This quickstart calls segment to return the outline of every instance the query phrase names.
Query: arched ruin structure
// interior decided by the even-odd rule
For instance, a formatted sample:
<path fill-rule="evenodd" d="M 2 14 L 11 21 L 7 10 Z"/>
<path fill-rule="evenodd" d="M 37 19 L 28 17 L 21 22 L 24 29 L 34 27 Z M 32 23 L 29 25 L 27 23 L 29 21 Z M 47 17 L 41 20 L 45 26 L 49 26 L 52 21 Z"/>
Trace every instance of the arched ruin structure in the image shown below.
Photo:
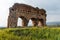
<path fill-rule="evenodd" d="M 32 20 L 33 26 L 45 26 L 46 24 L 46 11 L 43 9 L 39 9 L 37 6 L 36 8 L 29 5 L 16 3 L 11 7 L 10 6 L 9 11 L 8 22 L 8 26 L 6 27 L 17 27 L 17 22 L 19 17 L 20 18 L 22 19 L 22 27 L 23 27 L 27 26 L 30 19 Z"/>

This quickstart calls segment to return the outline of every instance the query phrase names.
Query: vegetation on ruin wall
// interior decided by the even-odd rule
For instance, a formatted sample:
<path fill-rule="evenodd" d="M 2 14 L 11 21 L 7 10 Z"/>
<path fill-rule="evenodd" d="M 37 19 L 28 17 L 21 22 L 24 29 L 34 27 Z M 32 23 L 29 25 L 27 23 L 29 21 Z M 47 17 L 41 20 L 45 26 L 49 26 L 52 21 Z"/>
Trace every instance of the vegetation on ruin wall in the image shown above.
<path fill-rule="evenodd" d="M 1 29 L 0 32 L 0 40 L 60 40 L 60 28 L 46 28 L 48 27 L 41 28 L 34 27 L 30 28 L 9 28 Z"/>

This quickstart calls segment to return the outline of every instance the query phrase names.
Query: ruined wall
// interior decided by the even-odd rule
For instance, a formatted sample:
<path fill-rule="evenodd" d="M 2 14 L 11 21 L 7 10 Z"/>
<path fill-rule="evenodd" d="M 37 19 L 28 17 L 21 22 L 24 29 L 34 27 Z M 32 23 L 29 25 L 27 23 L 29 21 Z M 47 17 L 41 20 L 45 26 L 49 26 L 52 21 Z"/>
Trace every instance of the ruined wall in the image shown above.
<path fill-rule="evenodd" d="M 18 18 L 21 18 L 22 20 L 22 27 L 27 26 L 30 19 L 32 20 L 33 26 L 45 26 L 46 24 L 46 11 L 44 9 L 40 9 L 36 7 L 36 8 L 33 7 L 29 5 L 16 3 L 11 7 L 10 6 L 9 11 L 8 22 L 8 27 L 17 27 L 17 22 Z"/>

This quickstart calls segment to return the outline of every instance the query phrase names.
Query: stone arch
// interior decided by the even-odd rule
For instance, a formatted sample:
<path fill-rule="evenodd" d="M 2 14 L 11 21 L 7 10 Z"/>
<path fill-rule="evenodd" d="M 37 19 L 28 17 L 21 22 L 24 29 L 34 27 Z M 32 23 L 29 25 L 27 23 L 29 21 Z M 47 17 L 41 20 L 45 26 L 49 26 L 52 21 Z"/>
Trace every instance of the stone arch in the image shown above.
<path fill-rule="evenodd" d="M 22 16 L 19 17 L 22 19 L 22 26 L 24 27 L 28 25 L 29 20 L 26 18 Z"/>
<path fill-rule="evenodd" d="M 13 27 L 13 28 L 17 27 L 18 17 L 15 18 L 9 16 L 8 19 L 8 27 Z M 22 27 L 24 27 L 28 25 L 29 19 L 28 21 L 25 17 L 21 16 L 19 18 L 23 19 L 22 20 Z"/>
<path fill-rule="evenodd" d="M 13 28 L 17 27 L 18 17 L 22 19 L 22 25 L 23 27 L 28 25 L 29 19 L 31 19 L 33 24 L 33 26 L 38 26 L 36 25 L 40 26 L 38 25 L 42 26 L 46 25 L 46 11 L 43 9 L 36 8 L 29 5 L 16 3 L 11 7 L 10 6 L 9 11 L 8 22 L 8 27 L 15 27 Z M 42 25 L 39 24 L 40 22 L 41 24 Z"/>

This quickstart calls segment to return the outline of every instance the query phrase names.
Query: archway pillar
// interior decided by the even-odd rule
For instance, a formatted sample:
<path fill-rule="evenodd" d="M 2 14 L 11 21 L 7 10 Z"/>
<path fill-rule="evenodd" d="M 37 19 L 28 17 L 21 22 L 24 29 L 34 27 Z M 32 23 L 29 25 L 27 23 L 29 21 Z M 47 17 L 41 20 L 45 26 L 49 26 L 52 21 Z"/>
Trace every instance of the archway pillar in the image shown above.
<path fill-rule="evenodd" d="M 28 22 L 30 21 L 25 18 L 23 18 L 22 21 L 22 27 L 24 27 L 28 26 Z"/>
<path fill-rule="evenodd" d="M 9 16 L 8 19 L 8 28 L 13 28 L 17 27 L 17 17 L 15 18 L 11 16 Z"/>
<path fill-rule="evenodd" d="M 33 26 L 37 26 L 37 19 L 31 19 L 32 21 Z"/>

